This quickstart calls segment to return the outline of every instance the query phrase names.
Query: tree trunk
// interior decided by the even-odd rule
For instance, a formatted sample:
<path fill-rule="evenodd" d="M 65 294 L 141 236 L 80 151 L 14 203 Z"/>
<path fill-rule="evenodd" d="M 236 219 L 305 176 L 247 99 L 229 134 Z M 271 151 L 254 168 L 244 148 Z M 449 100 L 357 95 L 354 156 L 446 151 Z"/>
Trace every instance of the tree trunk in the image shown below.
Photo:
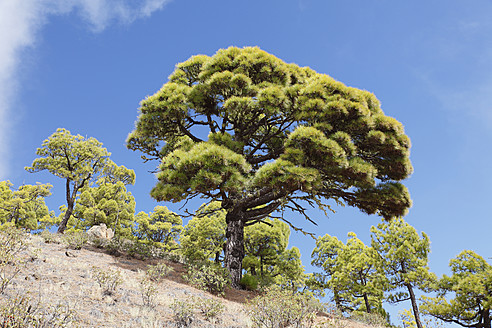
<path fill-rule="evenodd" d="M 245 255 L 244 246 L 244 224 L 242 217 L 238 211 L 232 211 L 227 213 L 226 218 L 227 225 L 226 234 L 225 261 L 225 267 L 229 270 L 231 281 L 231 286 L 236 289 L 240 289 L 241 287 L 239 283 L 242 276 L 242 261 Z"/>
<path fill-rule="evenodd" d="M 369 301 L 367 293 L 364 293 L 363 296 L 366 307 L 366 311 L 367 313 L 371 313 L 371 310 Z"/>
<path fill-rule="evenodd" d="M 63 234 L 67 226 L 68 221 L 73 211 L 74 206 L 74 202 L 72 201 L 67 204 L 67 209 L 65 213 L 64 217 L 58 228 L 58 231 L 56 232 Z"/>
<path fill-rule="evenodd" d="M 417 328 L 423 328 L 422 324 L 420 320 L 420 317 L 418 308 L 414 292 L 412 286 L 409 284 L 405 284 L 405 285 L 407 288 L 409 293 L 412 306 L 412 308 Z"/>
<path fill-rule="evenodd" d="M 491 328 L 491 323 L 492 319 L 490 315 L 490 310 L 488 309 L 484 309 L 482 312 L 483 323 L 477 325 L 477 327 L 482 326 L 480 327 L 487 328 Z"/>
<path fill-rule="evenodd" d="M 67 226 L 68 221 L 73 211 L 75 201 L 75 197 L 77 189 L 75 186 L 72 194 L 71 195 L 70 188 L 70 184 L 71 180 L 67 179 L 66 182 L 66 191 L 67 209 L 65 213 L 64 217 L 58 228 L 58 233 L 59 233 L 63 234 Z"/>

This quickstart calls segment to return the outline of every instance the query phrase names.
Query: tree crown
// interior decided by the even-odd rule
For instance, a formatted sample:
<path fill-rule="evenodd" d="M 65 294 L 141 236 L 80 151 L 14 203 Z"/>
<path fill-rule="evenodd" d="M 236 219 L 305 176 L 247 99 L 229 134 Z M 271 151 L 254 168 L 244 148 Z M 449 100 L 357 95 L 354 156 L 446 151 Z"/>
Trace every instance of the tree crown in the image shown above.
<path fill-rule="evenodd" d="M 136 127 L 126 140 L 129 149 L 142 151 L 144 160 L 157 159 L 163 160 L 158 175 L 159 181 L 150 194 L 158 200 L 179 201 L 198 195 L 221 201 L 224 208 L 241 208 L 246 221 L 254 221 L 265 217 L 276 209 L 286 208 L 305 214 L 301 201 L 320 206 L 322 199 L 333 199 L 359 208 L 369 214 L 377 213 L 387 218 L 403 215 L 411 204 L 407 189 L 399 183 L 413 171 L 409 159 L 410 141 L 400 123 L 392 118 L 385 116 L 376 97 L 369 92 L 348 87 L 326 75 L 317 73 L 309 68 L 287 63 L 257 48 L 231 48 L 217 51 L 213 56 L 195 56 L 180 64 L 158 92 L 142 101 Z M 208 139 L 204 137 L 204 131 L 208 131 Z"/>

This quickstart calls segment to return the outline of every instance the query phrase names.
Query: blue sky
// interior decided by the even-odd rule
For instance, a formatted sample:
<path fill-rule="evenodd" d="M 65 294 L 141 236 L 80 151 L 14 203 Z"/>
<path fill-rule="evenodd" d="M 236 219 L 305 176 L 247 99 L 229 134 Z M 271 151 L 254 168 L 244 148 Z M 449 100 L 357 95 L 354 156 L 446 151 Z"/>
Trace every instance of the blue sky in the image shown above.
<path fill-rule="evenodd" d="M 245 1 L 151 0 L 0 0 L 0 179 L 10 179 L 16 187 L 23 183 L 48 182 L 54 184 L 53 195 L 47 201 L 52 210 L 64 203 L 64 186 L 61 180 L 44 173 L 28 174 L 23 167 L 31 164 L 37 147 L 60 126 L 74 133 L 97 138 L 111 152 L 113 160 L 137 171 L 137 184 L 130 188 L 137 200 L 137 210 L 151 211 L 157 203 L 150 198 L 149 191 L 156 181 L 150 172 L 156 164 L 142 164 L 138 154 L 125 149 L 125 138 L 133 128 L 139 101 L 158 90 L 178 63 L 196 54 L 213 55 L 218 49 L 232 46 L 258 46 L 284 60 L 328 74 L 347 85 L 372 91 L 378 97 L 386 114 L 401 121 L 412 141 L 411 159 L 416 171 L 405 183 L 409 188 L 414 204 L 406 220 L 420 231 L 426 231 L 432 242 L 431 269 L 439 275 L 448 273 L 447 262 L 465 248 L 473 250 L 486 258 L 492 257 L 490 202 L 492 179 L 490 172 L 492 129 L 492 4 L 486 0 L 467 1 L 410 1 L 368 0 L 330 1 L 298 0 Z M 341 208 L 327 219 L 314 211 L 320 225 L 316 227 L 298 220 L 305 229 L 320 235 L 328 233 L 344 240 L 348 231 L 355 231 L 364 242 L 369 242 L 369 227 L 379 222 L 379 218 L 364 215 L 353 209 Z M 301 248 L 304 264 L 308 267 L 314 242 L 304 235 L 292 233 L 291 245 Z M 164 204 L 177 211 L 177 204 Z"/>

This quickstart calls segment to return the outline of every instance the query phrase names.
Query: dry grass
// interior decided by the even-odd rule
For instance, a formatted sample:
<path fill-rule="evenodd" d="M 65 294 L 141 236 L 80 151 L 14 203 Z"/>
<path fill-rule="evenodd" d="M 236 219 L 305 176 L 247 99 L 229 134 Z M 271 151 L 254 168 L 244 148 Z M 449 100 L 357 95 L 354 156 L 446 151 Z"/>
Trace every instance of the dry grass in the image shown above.
<path fill-rule="evenodd" d="M 243 310 L 243 303 L 256 295 L 251 292 L 227 289 L 224 297 L 217 297 L 187 285 L 182 277 L 185 271 L 182 264 L 163 261 L 174 269 L 167 278 L 157 285 L 157 291 L 153 308 L 144 306 L 140 288 L 140 282 L 148 265 L 157 264 L 156 260 L 143 261 L 122 256 L 114 257 L 95 248 L 85 247 L 79 250 L 68 249 L 64 244 L 46 243 L 40 236 L 30 236 L 30 249 L 39 249 L 37 258 L 32 259 L 0 296 L 0 300 L 5 301 L 19 295 L 29 295 L 31 299 L 37 300 L 42 307 L 62 305 L 74 311 L 77 327 L 174 327 L 171 305 L 176 299 L 182 301 L 188 300 L 192 297 L 213 298 L 220 301 L 226 307 L 220 318 L 220 324 L 213 324 L 198 315 L 193 327 L 251 327 L 251 322 Z M 123 279 L 112 295 L 105 295 L 93 275 L 93 267 L 105 270 L 116 270 L 120 272 Z M 327 318 L 319 317 L 318 327 L 334 327 L 359 328 L 363 325 L 350 322 L 336 324 Z"/>

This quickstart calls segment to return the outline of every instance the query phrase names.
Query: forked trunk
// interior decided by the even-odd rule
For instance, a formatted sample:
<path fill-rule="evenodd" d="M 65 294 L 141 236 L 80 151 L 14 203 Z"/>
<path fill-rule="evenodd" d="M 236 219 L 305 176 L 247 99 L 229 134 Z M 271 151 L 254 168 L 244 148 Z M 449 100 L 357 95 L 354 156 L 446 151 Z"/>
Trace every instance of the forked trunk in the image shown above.
<path fill-rule="evenodd" d="M 241 216 L 233 212 L 228 212 L 226 216 L 227 227 L 226 230 L 226 237 L 225 258 L 224 263 L 230 274 L 231 282 L 231 286 L 236 289 L 241 289 L 240 282 L 242 275 L 242 261 L 245 255 L 244 246 L 244 223 Z"/>

